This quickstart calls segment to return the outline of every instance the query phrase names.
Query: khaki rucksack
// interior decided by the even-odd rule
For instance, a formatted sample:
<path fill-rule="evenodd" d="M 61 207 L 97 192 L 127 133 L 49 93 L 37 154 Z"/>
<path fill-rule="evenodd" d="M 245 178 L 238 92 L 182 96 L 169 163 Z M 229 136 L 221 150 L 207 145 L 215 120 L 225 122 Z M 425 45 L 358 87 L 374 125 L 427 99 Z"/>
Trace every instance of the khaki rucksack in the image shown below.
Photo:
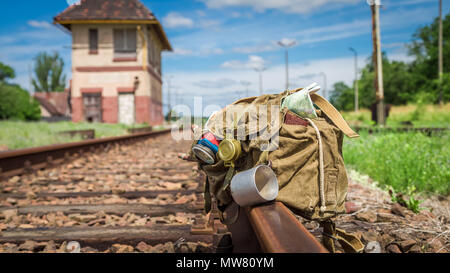
<path fill-rule="evenodd" d="M 223 212 L 232 201 L 229 185 L 234 174 L 254 167 L 261 164 L 269 164 L 277 176 L 280 190 L 276 200 L 282 202 L 295 213 L 307 219 L 319 221 L 330 236 L 325 238 L 324 243 L 330 250 L 334 251 L 333 239 L 344 240 L 341 244 L 346 248 L 347 242 L 349 251 L 361 251 L 361 243 L 355 242 L 355 238 L 334 227 L 330 219 L 344 213 L 348 184 L 348 180 L 342 154 L 343 138 L 344 134 L 351 138 L 355 138 L 359 136 L 349 127 L 340 114 L 327 100 L 315 93 L 310 94 L 312 101 L 321 109 L 317 111 L 317 118 L 307 119 L 300 117 L 286 108 L 277 108 L 271 109 L 271 106 L 280 106 L 283 99 L 292 94 L 303 89 L 298 89 L 274 95 L 267 95 L 239 100 L 211 117 L 208 123 L 208 130 L 220 139 L 241 138 L 242 156 L 230 165 L 219 159 L 214 165 L 207 165 L 200 163 L 200 169 L 207 174 L 207 182 L 205 188 L 205 209 L 208 213 L 211 209 L 211 196 L 216 200 L 218 209 Z M 278 147 L 269 151 L 261 149 L 273 146 L 277 135 Z M 236 106 L 241 106 L 242 111 L 226 111 Z M 251 121 L 257 119 L 260 127 L 251 126 Z M 264 111 L 253 111 L 264 106 Z M 264 140 L 254 136 L 265 135 Z M 191 157 L 196 157 L 191 153 Z"/>

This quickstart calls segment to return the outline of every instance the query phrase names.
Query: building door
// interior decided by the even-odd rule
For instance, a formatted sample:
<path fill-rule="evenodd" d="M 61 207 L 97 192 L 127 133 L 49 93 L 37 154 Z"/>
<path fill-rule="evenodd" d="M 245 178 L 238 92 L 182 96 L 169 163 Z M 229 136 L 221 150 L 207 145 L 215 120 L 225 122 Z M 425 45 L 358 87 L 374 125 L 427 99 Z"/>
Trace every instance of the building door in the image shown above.
<path fill-rule="evenodd" d="M 102 100 L 101 93 L 90 93 L 88 94 L 83 94 L 83 100 L 84 116 L 86 121 L 89 122 L 102 122 Z"/>
<path fill-rule="evenodd" d="M 135 123 L 135 98 L 133 93 L 121 93 L 123 94 L 119 94 L 119 118 L 118 116 L 119 123 L 124 124 L 130 125 Z"/>

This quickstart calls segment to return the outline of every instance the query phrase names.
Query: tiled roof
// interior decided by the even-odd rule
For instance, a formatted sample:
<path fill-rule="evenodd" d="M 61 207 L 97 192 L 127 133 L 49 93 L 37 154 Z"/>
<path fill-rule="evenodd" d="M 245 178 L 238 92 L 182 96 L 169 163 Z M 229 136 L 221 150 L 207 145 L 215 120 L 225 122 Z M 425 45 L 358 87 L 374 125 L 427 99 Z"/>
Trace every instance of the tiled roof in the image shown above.
<path fill-rule="evenodd" d="M 33 97 L 39 102 L 41 106 L 45 108 L 51 115 L 52 116 L 63 116 L 64 114 L 58 111 L 58 109 L 48 100 L 42 97 L 37 96 Z"/>
<path fill-rule="evenodd" d="M 71 25 L 79 21 L 104 21 L 114 20 L 127 21 L 133 23 L 132 21 L 147 21 L 156 26 L 156 30 L 164 45 L 164 50 L 172 51 L 172 48 L 162 26 L 151 11 L 144 6 L 139 0 L 81 0 L 80 4 L 75 4 L 70 6 L 65 10 L 54 18 L 54 22 L 62 25 L 69 30 L 71 29 Z"/>
<path fill-rule="evenodd" d="M 60 114 L 64 115 L 69 114 L 69 90 L 67 89 L 63 92 L 36 92 L 35 91 L 34 96 L 45 108 L 49 108 L 48 111 L 53 114 Z M 50 104 L 51 106 L 47 105 Z"/>
<path fill-rule="evenodd" d="M 72 5 L 55 17 L 55 22 L 70 20 L 154 20 L 155 18 L 152 12 L 145 7 L 139 0 L 81 0 L 80 4 L 76 4 Z"/>

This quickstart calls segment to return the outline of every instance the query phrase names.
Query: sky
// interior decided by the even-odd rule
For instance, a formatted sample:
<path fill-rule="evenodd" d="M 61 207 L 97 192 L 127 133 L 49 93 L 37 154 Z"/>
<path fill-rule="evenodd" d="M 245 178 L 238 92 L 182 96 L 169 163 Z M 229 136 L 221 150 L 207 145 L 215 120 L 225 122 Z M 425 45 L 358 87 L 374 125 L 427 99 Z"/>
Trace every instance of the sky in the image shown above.
<path fill-rule="evenodd" d="M 290 88 L 304 87 L 315 81 L 329 93 L 334 83 L 342 81 L 351 86 L 355 76 L 354 55 L 348 48 L 353 47 L 358 53 L 358 70 L 364 67 L 372 51 L 371 14 L 367 0 L 142 0 L 162 24 L 175 51 L 163 53 L 163 90 L 164 104 L 167 110 L 169 83 L 170 79 L 171 105 L 185 104 L 192 108 L 195 97 L 202 97 L 202 105 L 215 105 L 220 108 L 246 95 L 247 87 L 249 96 L 259 95 L 259 75 L 255 68 L 266 68 L 262 73 L 263 93 L 279 93 L 285 90 L 285 51 L 277 42 L 296 42 L 289 50 L 289 60 Z M 75 0 L 45 0 L 39 1 L 17 0 L 13 1 L 1 1 L 2 16 L 0 20 L 0 61 L 13 67 L 17 75 L 13 81 L 32 92 L 31 81 L 34 56 L 43 51 L 52 52 L 57 51 L 64 58 L 66 78 L 71 78 L 71 35 L 52 24 L 53 18 Z M 382 50 L 393 60 L 411 61 L 406 48 L 417 28 L 431 23 L 438 15 L 438 0 L 381 0 L 382 7 L 380 12 Z M 449 1 L 443 1 L 443 15 L 448 14 L 450 9 Z"/>

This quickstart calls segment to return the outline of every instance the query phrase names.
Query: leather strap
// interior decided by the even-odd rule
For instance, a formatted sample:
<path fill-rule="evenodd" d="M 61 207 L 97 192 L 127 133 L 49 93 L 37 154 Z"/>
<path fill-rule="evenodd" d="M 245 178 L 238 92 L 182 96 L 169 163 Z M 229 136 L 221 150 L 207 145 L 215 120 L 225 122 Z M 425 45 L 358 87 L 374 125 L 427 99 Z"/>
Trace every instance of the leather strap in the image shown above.
<path fill-rule="evenodd" d="M 204 190 L 204 209 L 206 213 L 206 214 L 210 212 L 212 208 L 211 204 L 212 202 L 212 197 L 211 197 L 209 181 L 208 176 L 206 176 L 206 178 Z"/>
<path fill-rule="evenodd" d="M 224 214 L 225 213 L 219 210 L 219 215 L 221 223 L 228 226 L 232 225 L 238 221 L 240 214 L 240 208 L 236 203 L 236 208 L 237 208 L 236 212 L 230 218 L 228 214 L 230 213 L 228 210 L 227 215 L 228 217 L 225 218 Z M 233 205 L 233 201 L 227 208 L 226 210 L 227 210 Z"/>
<path fill-rule="evenodd" d="M 234 175 L 235 175 L 235 167 L 232 163 L 226 174 L 223 185 L 221 189 L 223 191 L 225 191 L 229 186 L 230 185 Z"/>
<path fill-rule="evenodd" d="M 315 93 L 311 93 L 310 96 L 312 100 L 330 119 L 342 132 L 350 138 L 358 138 L 359 136 L 357 133 L 352 130 L 337 109 L 323 97 Z"/>
<path fill-rule="evenodd" d="M 335 224 L 332 220 L 328 220 L 320 223 L 323 228 L 323 243 L 326 248 L 332 253 L 336 253 L 335 244 L 336 239 L 340 244 L 346 253 L 359 253 L 364 250 L 364 246 L 360 240 L 354 235 L 348 233 L 341 229 L 335 228 Z"/>

